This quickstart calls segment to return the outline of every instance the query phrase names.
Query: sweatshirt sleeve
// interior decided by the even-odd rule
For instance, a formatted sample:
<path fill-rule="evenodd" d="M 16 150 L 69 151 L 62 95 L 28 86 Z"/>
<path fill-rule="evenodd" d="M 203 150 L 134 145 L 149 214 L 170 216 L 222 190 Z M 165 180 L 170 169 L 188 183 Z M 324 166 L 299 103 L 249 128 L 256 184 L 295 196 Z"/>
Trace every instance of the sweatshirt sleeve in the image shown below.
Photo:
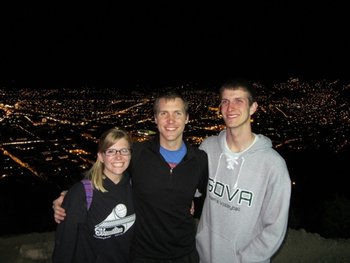
<path fill-rule="evenodd" d="M 261 225 L 261 231 L 245 248 L 238 252 L 238 257 L 242 260 L 239 262 L 269 262 L 269 260 L 277 250 L 278 250 L 284 239 L 287 228 L 291 189 L 291 183 L 288 171 L 284 160 L 282 160 L 271 167 L 270 174 L 270 180 L 264 200 L 262 209 L 260 225 Z"/>
<path fill-rule="evenodd" d="M 68 263 L 73 262 L 74 258 L 77 241 L 79 231 L 79 225 L 85 221 L 87 214 L 86 201 L 84 188 L 82 183 L 78 182 L 70 189 L 64 199 L 62 206 L 66 211 L 66 216 L 65 220 L 58 225 L 56 230 L 55 241 L 55 245 L 52 259 L 54 263 Z"/>

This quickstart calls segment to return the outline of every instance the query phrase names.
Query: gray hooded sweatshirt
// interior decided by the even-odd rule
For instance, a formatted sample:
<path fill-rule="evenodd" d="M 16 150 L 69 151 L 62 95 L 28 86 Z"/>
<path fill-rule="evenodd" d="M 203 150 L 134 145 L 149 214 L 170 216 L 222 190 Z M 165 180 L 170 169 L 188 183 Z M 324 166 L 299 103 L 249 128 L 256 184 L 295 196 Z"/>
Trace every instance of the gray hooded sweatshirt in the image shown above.
<path fill-rule="evenodd" d="M 263 135 L 255 135 L 255 141 L 249 148 L 238 154 L 230 151 L 226 142 L 226 131 L 224 130 L 219 135 L 207 138 L 200 146 L 208 155 L 209 165 L 209 180 L 207 194 L 199 224 L 196 238 L 198 251 L 200 256 L 200 262 L 204 263 L 247 262 L 270 262 L 270 258 L 279 248 L 284 238 L 287 227 L 291 188 L 291 182 L 285 161 L 272 147 L 271 140 Z"/>

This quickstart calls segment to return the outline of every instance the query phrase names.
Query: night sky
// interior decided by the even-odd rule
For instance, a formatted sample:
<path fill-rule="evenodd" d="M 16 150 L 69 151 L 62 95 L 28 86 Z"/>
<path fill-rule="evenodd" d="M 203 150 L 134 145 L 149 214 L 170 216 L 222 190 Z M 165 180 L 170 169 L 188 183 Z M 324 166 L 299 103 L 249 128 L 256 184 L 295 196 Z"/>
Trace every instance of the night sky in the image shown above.
<path fill-rule="evenodd" d="M 63 4 L 62 0 L 55 3 L 36 3 L 29 1 L 22 3 L 1 4 L 0 13 L 1 54 L 0 52 L 1 81 L 13 81 L 36 85 L 72 84 L 91 83 L 120 84 L 151 83 L 166 84 L 190 82 L 210 83 L 220 83 L 230 77 L 241 77 L 263 81 L 279 81 L 294 76 L 305 80 L 328 78 L 350 79 L 350 74 L 347 74 L 350 59 L 348 15 L 344 4 L 338 4 L 334 1 L 322 2 L 313 5 L 294 1 L 279 3 L 281 1 L 261 1 L 257 3 L 250 1 L 238 4 L 180 4 L 174 1 L 157 5 L 148 3 L 141 4 L 99 3 Z"/>

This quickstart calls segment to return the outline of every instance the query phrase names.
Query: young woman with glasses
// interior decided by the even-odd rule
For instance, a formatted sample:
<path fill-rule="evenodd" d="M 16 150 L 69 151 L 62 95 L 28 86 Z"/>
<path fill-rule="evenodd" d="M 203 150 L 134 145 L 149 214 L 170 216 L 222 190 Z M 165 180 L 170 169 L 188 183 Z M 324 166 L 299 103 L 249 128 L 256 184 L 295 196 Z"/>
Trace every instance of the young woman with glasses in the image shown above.
<path fill-rule="evenodd" d="M 132 193 L 129 175 L 125 172 L 129 165 L 131 157 L 131 139 L 125 131 L 113 128 L 105 132 L 101 137 L 98 145 L 97 160 L 86 174 L 86 179 L 81 182 L 76 183 L 68 192 L 65 197 L 62 205 L 65 209 L 67 213 L 65 220 L 60 223 L 57 227 L 53 257 L 53 263 L 86 262 L 129 262 L 129 251 L 134 229 L 135 216 L 132 198 Z M 92 200 L 88 199 L 92 196 Z"/>

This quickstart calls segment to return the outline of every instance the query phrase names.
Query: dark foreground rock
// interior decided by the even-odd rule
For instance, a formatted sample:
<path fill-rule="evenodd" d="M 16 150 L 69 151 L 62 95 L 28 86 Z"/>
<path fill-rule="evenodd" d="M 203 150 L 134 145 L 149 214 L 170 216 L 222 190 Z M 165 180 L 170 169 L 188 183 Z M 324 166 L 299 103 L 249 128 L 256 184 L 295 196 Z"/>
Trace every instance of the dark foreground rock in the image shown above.
<path fill-rule="evenodd" d="M 273 263 L 316 262 L 331 262 L 329 263 L 340 262 L 345 263 L 350 262 L 350 240 L 342 240 L 327 239 L 323 238 L 317 234 L 312 234 L 308 233 L 303 230 L 296 230 L 290 229 L 284 242 L 281 248 L 272 260 Z M 10 237 L 4 238 L 0 238 L 0 263 L 47 263 L 51 262 L 51 255 L 53 250 L 54 240 L 54 232 L 49 232 L 47 233 L 34 233 Z"/>

